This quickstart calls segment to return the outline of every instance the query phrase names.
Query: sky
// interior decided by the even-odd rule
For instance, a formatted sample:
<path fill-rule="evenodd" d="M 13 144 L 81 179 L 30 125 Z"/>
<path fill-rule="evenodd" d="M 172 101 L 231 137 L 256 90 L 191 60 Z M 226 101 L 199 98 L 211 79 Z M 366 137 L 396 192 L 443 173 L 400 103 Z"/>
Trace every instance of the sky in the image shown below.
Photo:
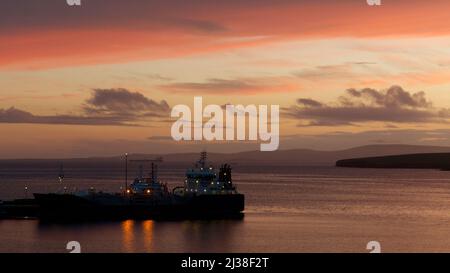
<path fill-rule="evenodd" d="M 0 149 L 0 158 L 36 158 L 108 156 L 126 153 L 166 153 L 200 151 L 232 152 L 258 149 L 259 144 L 252 142 L 174 142 L 170 136 L 172 107 L 178 104 L 192 105 L 194 96 L 202 96 L 205 104 L 280 105 L 280 149 L 306 148 L 324 150 L 337 150 L 361 145 L 382 144 L 449 145 L 450 95 L 450 2 L 446 0 L 383 0 L 381 6 L 370 6 L 363 0 L 288 0 L 204 1 L 82 0 L 82 6 L 68 6 L 64 0 L 3 0 L 0 4 Z"/>

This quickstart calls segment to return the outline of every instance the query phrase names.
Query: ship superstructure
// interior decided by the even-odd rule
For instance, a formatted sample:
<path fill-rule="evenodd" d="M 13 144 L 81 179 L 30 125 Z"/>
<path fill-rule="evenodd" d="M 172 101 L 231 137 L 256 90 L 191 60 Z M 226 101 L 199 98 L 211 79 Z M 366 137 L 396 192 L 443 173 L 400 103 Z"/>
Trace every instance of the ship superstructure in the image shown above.
<path fill-rule="evenodd" d="M 199 160 L 193 168 L 187 170 L 186 174 L 185 185 L 185 189 L 186 193 L 191 194 L 195 194 L 199 195 L 204 194 L 236 194 L 237 192 L 235 186 L 233 186 L 231 172 L 231 166 L 227 164 L 221 166 L 218 172 L 211 166 L 206 166 L 207 160 L 207 152 L 202 152 Z"/>

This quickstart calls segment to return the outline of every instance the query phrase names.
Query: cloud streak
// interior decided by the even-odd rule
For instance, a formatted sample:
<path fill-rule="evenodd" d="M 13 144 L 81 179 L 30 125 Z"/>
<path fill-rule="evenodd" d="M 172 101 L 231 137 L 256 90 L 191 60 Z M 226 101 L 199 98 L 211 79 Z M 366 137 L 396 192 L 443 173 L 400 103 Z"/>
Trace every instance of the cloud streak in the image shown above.
<path fill-rule="evenodd" d="M 282 78 L 270 77 L 265 78 L 251 78 L 223 79 L 213 78 L 203 82 L 185 82 L 169 84 L 160 86 L 163 91 L 167 91 L 173 93 L 196 94 L 225 95 L 223 94 L 255 95 L 265 93 L 270 93 L 287 92 L 298 91 L 300 88 L 293 80 L 287 77 Z"/>
<path fill-rule="evenodd" d="M 22 123 L 29 124 L 47 124 L 70 125 L 103 125 L 126 126 L 133 126 L 125 122 L 128 121 L 124 118 L 117 117 L 105 117 L 85 116 L 63 115 L 47 115 L 49 116 L 35 115 L 26 111 L 12 107 L 6 109 L 0 109 L 0 123 L 5 123 L 18 124 Z"/>

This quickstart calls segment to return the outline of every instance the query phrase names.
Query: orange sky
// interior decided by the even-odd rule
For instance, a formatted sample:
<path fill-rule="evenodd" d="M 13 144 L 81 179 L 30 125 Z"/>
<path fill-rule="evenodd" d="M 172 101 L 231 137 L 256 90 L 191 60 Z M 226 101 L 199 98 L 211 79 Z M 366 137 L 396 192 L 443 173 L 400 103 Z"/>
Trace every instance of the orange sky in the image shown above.
<path fill-rule="evenodd" d="M 46 12 L 39 19 L 39 14 L 28 20 L 22 20 L 27 14 L 21 13 L 9 14 L 3 29 L 4 34 L 0 36 L 0 66 L 4 68 L 28 68 L 39 69 L 52 67 L 136 61 L 178 57 L 209 52 L 222 51 L 268 43 L 302 39 L 341 37 L 377 38 L 386 37 L 417 36 L 422 37 L 448 35 L 450 31 L 449 20 L 450 2 L 443 0 L 438 0 L 433 2 L 404 0 L 396 1 L 386 1 L 382 7 L 368 7 L 364 1 L 276 1 L 276 5 L 257 5 L 258 1 L 247 1 L 252 3 L 243 4 L 238 1 L 224 1 L 217 5 L 207 1 L 190 2 L 188 12 L 183 11 L 186 5 L 175 2 L 159 7 L 160 15 L 156 18 L 151 18 L 154 12 L 151 1 L 147 4 L 136 1 L 143 11 L 137 11 L 135 5 L 122 1 L 109 1 L 108 7 L 95 0 L 86 2 L 84 6 L 79 8 L 71 8 L 45 0 L 44 6 L 50 10 Z M 59 14 L 55 16 L 51 11 L 69 15 L 66 20 Z M 118 12 L 123 13 L 118 24 L 115 19 Z M 28 5 L 17 2 L 15 6 Z M 46 21 L 39 26 L 40 19 Z M 2 13 L 8 13 L 8 9 L 4 9 Z"/>
<path fill-rule="evenodd" d="M 181 103 L 192 104 L 193 95 L 203 95 L 206 103 L 279 104 L 283 110 L 281 148 L 305 147 L 331 149 L 352 146 L 344 139 L 323 137 L 328 134 L 343 132 L 354 139 L 354 145 L 372 144 L 377 141 L 433 145 L 450 145 L 448 137 L 426 137 L 446 130 L 450 105 L 450 24 L 450 1 L 385 0 L 381 7 L 370 7 L 363 0 L 321 1 L 304 0 L 256 1 L 144 1 L 94 0 L 84 1 L 82 7 L 69 7 L 61 0 L 47 0 L 38 2 L 5 0 L 0 11 L 0 127 L 2 132 L 0 147 L 5 151 L 2 157 L 80 156 L 113 154 L 125 152 L 175 152 L 201 149 L 206 146 L 222 151 L 249 150 L 256 147 L 238 143 L 216 146 L 205 143 L 179 143 L 175 146 L 167 138 L 171 124 L 163 100 L 169 107 Z M 357 90 L 374 89 L 357 96 L 345 90 L 353 88 Z M 316 102 L 315 106 L 300 104 L 298 99 L 308 99 Z M 422 90 L 427 104 L 419 104 Z M 106 90 L 107 97 L 100 97 L 100 90 Z M 391 113 L 397 117 L 386 116 L 382 113 Z M 374 130 L 375 134 L 372 138 L 369 133 Z"/>

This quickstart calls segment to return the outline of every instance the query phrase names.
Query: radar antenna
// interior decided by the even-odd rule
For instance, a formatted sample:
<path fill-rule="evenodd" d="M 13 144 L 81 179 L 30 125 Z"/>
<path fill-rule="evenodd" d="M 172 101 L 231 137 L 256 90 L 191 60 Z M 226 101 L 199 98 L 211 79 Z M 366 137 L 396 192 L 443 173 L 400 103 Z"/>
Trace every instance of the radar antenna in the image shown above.
<path fill-rule="evenodd" d="M 64 172 L 63 165 L 61 162 L 60 167 L 58 178 L 60 183 L 62 183 L 64 179 L 65 175 Z"/>
<path fill-rule="evenodd" d="M 197 162 L 200 164 L 201 168 L 205 168 L 205 166 L 207 158 L 207 153 L 206 151 L 202 151 L 200 155 L 200 160 Z"/>

